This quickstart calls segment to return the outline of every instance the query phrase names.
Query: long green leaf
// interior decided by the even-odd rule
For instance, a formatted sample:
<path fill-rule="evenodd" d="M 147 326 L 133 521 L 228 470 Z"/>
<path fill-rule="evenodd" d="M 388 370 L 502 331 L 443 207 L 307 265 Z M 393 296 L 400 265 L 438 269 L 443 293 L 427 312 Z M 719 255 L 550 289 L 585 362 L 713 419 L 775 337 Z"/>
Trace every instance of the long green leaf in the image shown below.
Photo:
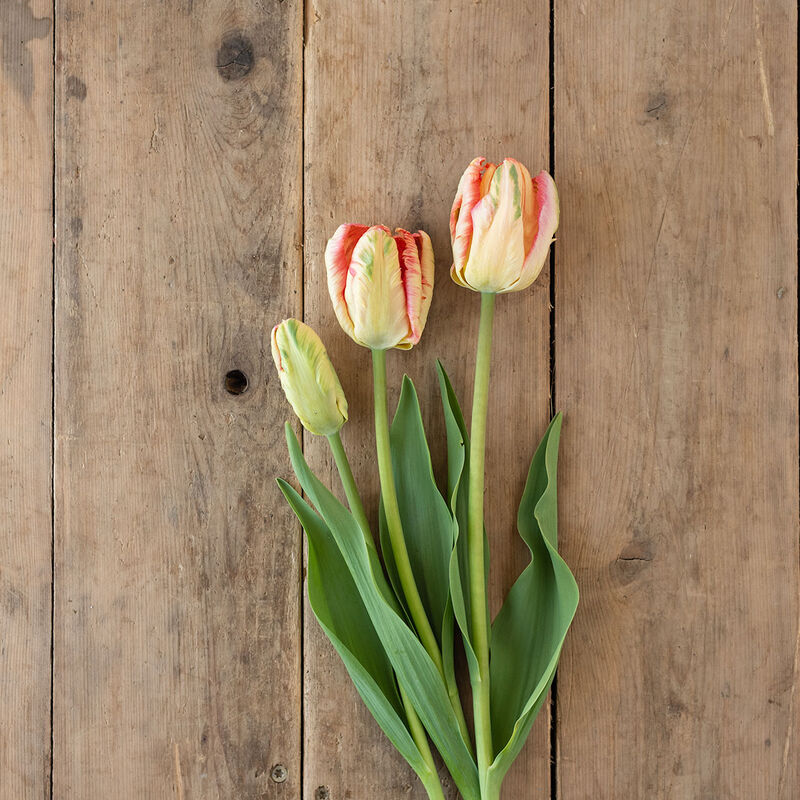
<path fill-rule="evenodd" d="M 448 492 L 451 512 L 456 525 L 454 546 L 449 565 L 449 585 L 454 615 L 461 631 L 470 672 L 473 677 L 477 676 L 478 664 L 471 640 L 471 626 L 469 610 L 469 564 L 466 531 L 468 506 L 469 438 L 465 421 L 452 385 L 441 362 L 436 361 L 446 427 L 447 448 Z M 489 546 L 485 540 L 485 581 L 488 582 L 489 560 Z"/>
<path fill-rule="evenodd" d="M 519 531 L 531 552 L 531 561 L 512 587 L 493 625 L 490 670 L 493 745 L 497 755 L 489 773 L 489 784 L 499 797 L 499 786 L 509 767 L 521 749 L 551 684 L 566 634 L 577 607 L 579 596 L 577 585 L 571 572 L 557 551 L 557 504 L 556 489 L 557 459 L 561 420 L 559 413 L 551 423 L 533 458 L 519 510 L 517 523 Z"/>
<path fill-rule="evenodd" d="M 404 375 L 398 407 L 390 429 L 391 456 L 404 537 L 410 561 L 425 612 L 431 623 L 441 650 L 446 685 L 454 705 L 460 708 L 454 662 L 454 621 L 449 589 L 449 566 L 456 534 L 456 523 L 435 481 L 417 393 L 411 380 Z M 406 605 L 396 566 L 382 502 L 379 516 L 381 546 L 387 572 L 398 599 Z M 466 728 L 463 735 L 468 739 Z"/>
<path fill-rule="evenodd" d="M 476 765 L 463 740 L 442 677 L 422 645 L 386 596 L 385 579 L 369 553 L 362 534 L 351 514 L 308 468 L 293 431 L 287 424 L 286 433 L 292 465 L 302 488 L 326 523 L 347 566 L 382 645 L 404 689 L 447 766 L 464 800 L 479 800 L 480 794 Z"/>
<path fill-rule="evenodd" d="M 430 770 L 415 744 L 406 724 L 404 712 L 391 665 L 344 560 L 325 522 L 302 498 L 291 485 L 280 479 L 278 485 L 303 526 L 308 538 L 308 593 L 310 605 L 320 625 L 339 654 L 359 694 L 387 737 L 424 782 L 430 777 Z"/>
<path fill-rule="evenodd" d="M 454 542 L 454 524 L 450 511 L 435 482 L 416 390 L 408 376 L 404 376 L 398 407 L 390 431 L 391 454 L 398 501 L 409 558 L 423 605 L 439 642 L 442 643 L 442 631 L 449 600 L 448 579 L 449 562 Z M 380 511 L 380 539 L 387 572 L 398 597 L 404 603 L 382 504 Z"/>

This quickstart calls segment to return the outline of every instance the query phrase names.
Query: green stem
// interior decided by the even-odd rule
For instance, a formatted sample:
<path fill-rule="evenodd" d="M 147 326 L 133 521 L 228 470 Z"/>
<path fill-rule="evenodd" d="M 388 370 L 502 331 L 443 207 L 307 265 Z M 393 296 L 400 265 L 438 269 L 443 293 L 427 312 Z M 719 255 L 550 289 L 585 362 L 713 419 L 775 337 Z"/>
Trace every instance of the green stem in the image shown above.
<path fill-rule="evenodd" d="M 472 745 L 470 734 L 462 706 L 457 684 L 454 676 L 445 675 L 445 681 L 449 698 L 452 707 L 455 713 L 457 722 L 464 742 L 471 755 L 473 754 Z"/>
<path fill-rule="evenodd" d="M 389 536 L 399 579 L 411 617 L 420 640 L 442 676 L 444 675 L 442 659 L 436 638 L 425 611 L 414 577 L 405 541 L 396 492 L 391 457 L 389 429 L 387 409 L 386 370 L 386 355 L 384 350 L 372 350 L 374 386 L 375 431 L 381 492 Z"/>
<path fill-rule="evenodd" d="M 429 774 L 425 776 L 419 776 L 425 787 L 430 800 L 444 800 L 444 796 L 425 730 L 408 697 L 399 682 L 398 686 L 412 737 L 429 770 Z"/>
<path fill-rule="evenodd" d="M 388 532 L 398 574 L 410 614 L 420 640 L 436 666 L 447 688 L 449 698 L 463 739 L 468 749 L 471 750 L 470 736 L 457 688 L 445 675 L 440 649 L 424 608 L 414 577 L 405 541 L 397 498 L 391 456 L 389 426 L 387 408 L 386 373 L 386 353 L 382 350 L 372 350 L 373 370 L 376 442 L 381 490 Z"/>
<path fill-rule="evenodd" d="M 329 442 L 351 512 L 354 518 L 361 529 L 369 548 L 374 549 L 374 544 L 368 520 L 352 472 L 351 468 L 342 443 L 339 431 L 327 437 Z"/>
<path fill-rule="evenodd" d="M 489 643 L 489 622 L 488 603 L 485 578 L 484 529 L 484 489 L 486 424 L 495 297 L 494 293 L 483 293 L 481 297 L 481 310 L 476 362 L 472 411 L 468 499 L 468 548 L 472 642 L 478 662 L 478 677 L 473 682 L 473 699 L 479 775 L 482 788 L 493 760 L 493 752 L 490 712 Z"/>
<path fill-rule="evenodd" d="M 354 518 L 361 529 L 368 546 L 374 550 L 374 543 L 362 501 L 345 451 L 338 431 L 327 437 L 329 442 L 351 512 Z M 431 800 L 444 800 L 444 796 L 425 730 L 406 693 L 398 683 L 401 696 L 412 737 L 428 769 L 428 774 L 419 776 Z"/>

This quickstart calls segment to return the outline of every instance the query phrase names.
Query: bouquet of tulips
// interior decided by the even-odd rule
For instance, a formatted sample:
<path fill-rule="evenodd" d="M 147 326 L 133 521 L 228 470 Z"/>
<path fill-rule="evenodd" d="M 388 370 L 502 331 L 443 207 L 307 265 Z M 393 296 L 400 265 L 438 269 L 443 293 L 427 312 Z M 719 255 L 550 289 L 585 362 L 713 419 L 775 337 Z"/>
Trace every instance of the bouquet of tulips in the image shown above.
<path fill-rule="evenodd" d="M 447 439 L 447 486 L 436 485 L 414 384 L 405 376 L 393 422 L 388 421 L 386 380 L 386 351 L 411 348 L 422 336 L 434 288 L 434 256 L 428 234 L 351 224 L 342 224 L 327 244 L 325 257 L 330 295 L 339 324 L 356 343 L 372 350 L 375 438 L 381 491 L 377 545 L 338 432 L 347 419 L 347 403 L 336 372 L 318 335 L 302 322 L 290 318 L 273 328 L 272 353 L 287 397 L 307 431 L 327 437 L 347 502 L 347 507 L 310 471 L 291 427 L 285 426 L 290 458 L 303 495 L 282 478 L 277 482 L 308 536 L 308 591 L 311 608 L 345 665 L 358 692 L 386 735 L 419 776 L 430 798 L 444 798 L 430 743 L 437 749 L 464 800 L 497 800 L 504 776 L 521 749 L 552 683 L 562 645 L 579 600 L 575 579 L 557 551 L 556 465 L 561 419 L 555 416 L 533 458 L 518 513 L 518 530 L 530 550 L 531 561 L 516 580 L 494 622 L 490 621 L 487 597 L 488 540 L 484 528 L 484 454 L 493 320 L 496 295 L 529 287 L 543 268 L 558 222 L 558 199 L 553 179 L 545 171 L 533 178 L 523 165 L 509 158 L 497 166 L 477 157 L 462 176 L 449 221 L 453 252 L 452 280 L 482 295 L 470 431 L 444 368 L 437 362 Z M 467 723 L 456 678 L 456 630 L 467 657 L 475 734 Z"/>

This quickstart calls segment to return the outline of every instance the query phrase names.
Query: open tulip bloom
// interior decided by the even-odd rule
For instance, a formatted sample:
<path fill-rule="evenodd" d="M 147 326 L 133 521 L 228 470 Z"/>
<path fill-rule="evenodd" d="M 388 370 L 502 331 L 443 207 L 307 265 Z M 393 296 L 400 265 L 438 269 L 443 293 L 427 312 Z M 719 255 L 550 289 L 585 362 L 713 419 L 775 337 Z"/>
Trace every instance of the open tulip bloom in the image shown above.
<path fill-rule="evenodd" d="M 437 362 L 447 441 L 447 485 L 440 488 L 435 482 L 417 395 L 411 379 L 404 377 L 394 420 L 389 424 L 386 385 L 386 350 L 411 348 L 422 336 L 434 287 L 434 257 L 428 234 L 351 224 L 340 225 L 325 252 L 329 291 L 338 323 L 354 341 L 372 351 L 376 456 L 381 488 L 377 546 L 338 432 L 347 419 L 347 404 L 336 373 L 317 334 L 298 320 L 286 320 L 272 331 L 273 355 L 286 396 L 308 432 L 326 436 L 339 472 L 347 506 L 310 471 L 292 428 L 285 425 L 292 467 L 305 496 L 281 478 L 277 481 L 308 537 L 308 592 L 311 608 L 341 658 L 359 694 L 389 739 L 418 775 L 430 798 L 444 799 L 430 743 L 437 749 L 464 800 L 498 800 L 503 778 L 522 747 L 553 680 L 562 646 L 579 601 L 575 578 L 557 552 L 556 466 L 562 415 L 554 417 L 533 457 L 517 516 L 518 529 L 532 557 L 515 582 L 494 621 L 490 621 L 487 596 L 487 541 L 484 525 L 484 458 L 492 331 L 496 294 L 525 289 L 535 280 L 544 265 L 558 222 L 558 198 L 552 178 L 544 171 L 533 178 L 523 165 L 509 158 L 497 166 L 479 158 L 472 161 L 460 182 L 450 219 L 454 282 L 482 294 L 471 423 L 469 432 L 444 366 Z M 474 726 L 467 725 L 455 673 L 457 625 L 469 670 Z"/>

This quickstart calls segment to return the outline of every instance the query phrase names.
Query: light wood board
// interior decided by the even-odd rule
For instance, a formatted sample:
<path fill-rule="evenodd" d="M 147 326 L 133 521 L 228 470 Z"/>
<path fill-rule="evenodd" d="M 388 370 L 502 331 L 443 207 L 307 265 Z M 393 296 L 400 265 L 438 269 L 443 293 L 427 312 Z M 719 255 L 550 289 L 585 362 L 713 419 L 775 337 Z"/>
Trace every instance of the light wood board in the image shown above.
<path fill-rule="evenodd" d="M 272 478 L 284 468 L 283 434 L 274 417 L 284 402 L 269 359 L 269 326 L 281 313 L 299 312 L 301 285 L 301 61 L 302 9 L 299 4 L 217 0 L 144 4 L 63 0 L 58 5 L 56 82 L 57 240 L 56 331 L 56 452 L 54 797 L 91 800 L 113 796 L 253 799 L 300 795 L 300 640 L 301 538 Z M 224 376 L 238 368 L 250 381 L 244 394 L 228 394 Z M 277 764 L 285 770 L 281 784 L 271 777 Z"/>
<path fill-rule="evenodd" d="M 430 233 L 437 262 L 433 305 L 421 344 L 408 353 L 392 352 L 389 357 L 390 406 L 394 409 L 402 373 L 409 373 L 417 387 L 438 473 L 443 475 L 443 422 L 434 360 L 441 357 L 468 415 L 480 298 L 450 281 L 449 212 L 461 173 L 474 156 L 482 155 L 495 162 L 512 153 L 536 171 L 549 166 L 548 32 L 550 11 L 547 2 L 474 3 L 470 0 L 383 4 L 315 0 L 307 8 L 305 154 L 305 318 L 322 333 L 339 372 L 350 404 L 350 419 L 342 435 L 366 502 L 376 523 L 378 484 L 374 461 L 369 351 L 358 347 L 338 328 L 327 293 L 323 256 L 326 240 L 341 222 L 381 223 Z M 492 550 L 492 604 L 494 612 L 527 560 L 513 523 L 530 459 L 549 418 L 549 283 L 544 274 L 533 289 L 498 300 L 487 459 L 487 522 Z M 426 796 L 413 774 L 392 750 L 350 686 L 343 667 L 308 610 L 305 646 L 305 777 L 307 798 L 321 787 L 321 798 Z M 507 797 L 549 798 L 549 715 L 545 709 L 506 785 Z M 337 483 L 324 442 L 305 437 L 312 464 Z"/>
<path fill-rule="evenodd" d="M 721 798 L 787 800 L 798 796 L 798 544 L 796 122 L 796 10 L 793 3 L 625 3 L 604 1 L 555 4 L 556 172 L 565 202 L 556 269 L 556 394 L 565 415 L 561 477 L 562 548 L 584 594 L 566 650 L 558 678 L 559 798 Z"/>
<path fill-rule="evenodd" d="M 0 797 L 23 800 L 46 797 L 49 791 L 50 749 L 51 598 L 52 517 L 51 512 L 52 440 L 52 156 L 53 143 L 52 64 L 52 4 L 39 0 L 29 4 L 12 4 L 0 10 L 0 304 L 0 589 Z"/>

